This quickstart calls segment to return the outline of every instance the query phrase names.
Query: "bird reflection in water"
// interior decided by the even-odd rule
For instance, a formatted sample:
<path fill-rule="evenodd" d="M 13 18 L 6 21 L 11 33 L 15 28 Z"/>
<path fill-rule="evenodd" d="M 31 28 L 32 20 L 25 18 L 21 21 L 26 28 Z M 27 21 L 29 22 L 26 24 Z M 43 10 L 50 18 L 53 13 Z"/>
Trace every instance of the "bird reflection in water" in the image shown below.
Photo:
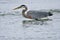
<path fill-rule="evenodd" d="M 36 20 L 24 20 L 22 21 L 23 25 L 24 26 L 28 27 L 32 25 L 48 25 L 47 21 L 48 23 L 48 21 L 52 21 L 52 19 L 43 19 L 39 20 L 38 21 Z"/>

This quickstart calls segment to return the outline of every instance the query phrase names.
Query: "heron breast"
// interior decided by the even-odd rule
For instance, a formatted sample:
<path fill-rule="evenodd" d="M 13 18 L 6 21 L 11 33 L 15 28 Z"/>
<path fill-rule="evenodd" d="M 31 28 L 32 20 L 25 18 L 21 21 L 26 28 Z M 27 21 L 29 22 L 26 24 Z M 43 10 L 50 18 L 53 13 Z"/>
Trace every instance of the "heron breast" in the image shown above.
<path fill-rule="evenodd" d="M 28 18 L 32 19 L 32 16 L 28 16 Z"/>

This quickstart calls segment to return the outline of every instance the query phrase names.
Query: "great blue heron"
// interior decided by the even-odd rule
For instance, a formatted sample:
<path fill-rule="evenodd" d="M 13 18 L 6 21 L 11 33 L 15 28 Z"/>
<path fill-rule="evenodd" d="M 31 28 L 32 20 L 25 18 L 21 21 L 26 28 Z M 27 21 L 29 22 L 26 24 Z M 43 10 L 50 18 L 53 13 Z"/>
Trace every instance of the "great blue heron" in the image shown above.
<path fill-rule="evenodd" d="M 48 16 L 52 16 L 52 13 L 50 12 L 44 12 L 33 10 L 29 10 L 31 11 L 26 12 L 27 10 L 27 6 L 26 5 L 22 5 L 18 7 L 13 9 L 14 10 L 21 8 L 24 8 L 22 12 L 22 15 L 26 18 L 38 20 L 41 18 L 47 17 Z"/>

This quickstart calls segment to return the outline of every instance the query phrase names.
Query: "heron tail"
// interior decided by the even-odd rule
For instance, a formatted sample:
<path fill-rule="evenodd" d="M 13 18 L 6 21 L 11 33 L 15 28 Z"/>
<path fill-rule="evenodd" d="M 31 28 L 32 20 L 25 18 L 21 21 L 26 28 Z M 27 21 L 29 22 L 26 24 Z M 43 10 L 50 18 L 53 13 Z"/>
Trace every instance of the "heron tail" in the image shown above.
<path fill-rule="evenodd" d="M 53 15 L 50 11 L 49 14 L 49 16 L 52 16 Z"/>

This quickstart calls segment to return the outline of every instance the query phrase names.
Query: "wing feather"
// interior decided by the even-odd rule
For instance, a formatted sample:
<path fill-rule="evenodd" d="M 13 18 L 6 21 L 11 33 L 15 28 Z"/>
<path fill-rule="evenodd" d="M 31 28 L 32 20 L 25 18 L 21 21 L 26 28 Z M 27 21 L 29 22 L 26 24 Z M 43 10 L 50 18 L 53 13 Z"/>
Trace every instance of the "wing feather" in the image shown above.
<path fill-rule="evenodd" d="M 31 16 L 33 19 L 40 18 L 47 17 L 48 16 L 48 12 L 44 12 L 38 11 L 28 11 L 27 14 L 27 16 Z"/>

